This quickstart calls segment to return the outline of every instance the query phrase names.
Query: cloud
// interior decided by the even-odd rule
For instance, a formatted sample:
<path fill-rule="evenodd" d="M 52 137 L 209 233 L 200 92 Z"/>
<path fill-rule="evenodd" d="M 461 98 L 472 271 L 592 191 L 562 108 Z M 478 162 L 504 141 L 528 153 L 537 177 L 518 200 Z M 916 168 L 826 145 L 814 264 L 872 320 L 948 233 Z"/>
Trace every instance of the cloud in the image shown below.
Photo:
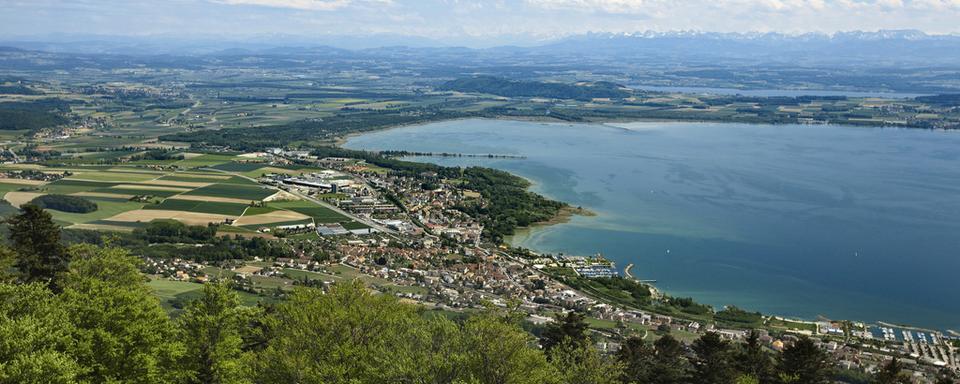
<path fill-rule="evenodd" d="M 233 36 L 276 33 L 302 35 L 389 33 L 455 41 L 461 37 L 487 36 L 492 38 L 522 36 L 540 39 L 589 32 L 627 33 L 649 31 L 784 32 L 793 33 L 891 29 L 916 29 L 931 33 L 960 34 L 960 0 L 166 0 L 0 0 L 4 12 L 0 12 L 0 36 L 54 33 L 129 34 L 131 30 L 141 34 L 182 34 L 225 33 Z"/>
<path fill-rule="evenodd" d="M 612 13 L 644 13 L 659 7 L 659 5 L 666 5 L 664 1 L 656 0 L 527 0 L 527 3 L 540 8 L 555 10 L 573 10 Z"/>
<path fill-rule="evenodd" d="M 357 3 L 374 3 L 387 4 L 392 3 L 392 0 L 365 0 L 361 1 L 347 0 L 212 0 L 216 3 L 230 5 L 250 5 L 277 8 L 281 8 L 316 11 L 334 11 L 351 5 Z"/>
<path fill-rule="evenodd" d="M 526 0 L 527 4 L 543 9 L 589 12 L 598 12 L 616 14 L 667 13 L 677 9 L 709 8 L 732 11 L 754 9 L 758 10 L 808 12 L 827 11 L 891 11 L 899 9 L 906 9 L 933 11 L 960 7 L 960 0 L 685 0 L 681 2 L 662 0 Z"/>

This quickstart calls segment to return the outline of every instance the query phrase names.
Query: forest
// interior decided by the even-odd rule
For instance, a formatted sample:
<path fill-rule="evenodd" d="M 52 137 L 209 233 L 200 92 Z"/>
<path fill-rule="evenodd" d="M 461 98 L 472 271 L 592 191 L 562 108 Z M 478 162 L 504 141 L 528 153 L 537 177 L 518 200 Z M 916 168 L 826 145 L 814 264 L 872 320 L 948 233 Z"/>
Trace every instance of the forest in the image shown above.
<path fill-rule="evenodd" d="M 23 102 L 0 102 L 0 130 L 32 130 L 51 127 L 66 124 L 68 119 L 63 115 L 71 110 L 68 103 L 58 99 L 42 99 L 42 100 Z"/>
<path fill-rule="evenodd" d="M 41 208 L 57 210 L 62 212 L 81 213 L 95 212 L 98 208 L 97 204 L 89 200 L 79 196 L 64 195 L 56 194 L 40 195 L 29 202 Z"/>

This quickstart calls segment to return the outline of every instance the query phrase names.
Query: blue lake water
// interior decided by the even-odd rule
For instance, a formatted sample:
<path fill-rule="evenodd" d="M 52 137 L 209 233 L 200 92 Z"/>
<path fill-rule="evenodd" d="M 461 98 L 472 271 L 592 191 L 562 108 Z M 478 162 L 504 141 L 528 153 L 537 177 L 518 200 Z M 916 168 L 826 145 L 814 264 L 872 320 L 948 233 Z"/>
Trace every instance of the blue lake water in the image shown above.
<path fill-rule="evenodd" d="M 899 322 L 943 329 L 960 329 L 960 132 L 827 126 L 761 125 L 699 123 L 562 124 L 479 119 L 452 121 L 380 131 L 351 138 L 345 147 L 360 149 L 524 155 L 526 159 L 450 158 L 416 158 L 445 165 L 481 165 L 510 171 L 535 182 L 534 191 L 598 213 L 591 217 L 575 217 L 567 223 L 525 231 L 513 238 L 514 244 L 546 252 L 586 255 L 600 252 L 624 266 L 635 262 L 634 276 L 658 280 L 657 287 L 674 296 L 689 296 L 718 307 L 731 304 L 768 313 L 807 318 L 822 316 L 857 320 Z"/>

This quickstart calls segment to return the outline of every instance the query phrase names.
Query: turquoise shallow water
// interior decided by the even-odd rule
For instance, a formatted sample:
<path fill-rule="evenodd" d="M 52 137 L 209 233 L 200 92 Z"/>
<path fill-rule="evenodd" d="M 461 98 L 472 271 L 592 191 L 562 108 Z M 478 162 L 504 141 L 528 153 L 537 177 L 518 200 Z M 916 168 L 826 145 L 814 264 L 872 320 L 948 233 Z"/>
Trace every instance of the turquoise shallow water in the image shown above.
<path fill-rule="evenodd" d="M 524 155 L 526 159 L 453 158 L 416 158 L 446 165 L 482 165 L 511 171 L 533 181 L 536 192 L 593 210 L 599 215 L 520 233 L 513 243 L 542 251 L 584 255 L 601 252 L 622 266 L 632 262 L 638 277 L 658 280 L 658 287 L 673 295 L 686 296 L 717 306 L 732 304 L 769 313 L 810 318 L 820 315 L 857 320 L 899 322 L 944 329 L 960 328 L 960 132 L 821 126 L 786 126 L 695 123 L 632 123 L 615 126 L 486 120 L 460 120 L 381 131 L 350 138 L 346 148 Z"/>

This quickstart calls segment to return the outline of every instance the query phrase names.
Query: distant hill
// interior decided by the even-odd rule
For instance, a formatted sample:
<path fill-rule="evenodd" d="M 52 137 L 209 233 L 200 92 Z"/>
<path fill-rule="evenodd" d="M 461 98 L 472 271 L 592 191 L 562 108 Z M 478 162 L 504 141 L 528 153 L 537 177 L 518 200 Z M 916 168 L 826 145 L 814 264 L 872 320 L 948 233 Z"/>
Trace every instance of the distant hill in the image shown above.
<path fill-rule="evenodd" d="M 797 65 L 855 65 L 879 66 L 901 63 L 920 65 L 945 65 L 954 66 L 960 58 L 960 36 L 948 35 L 929 35 L 919 31 L 902 30 L 869 32 L 856 31 L 831 34 L 811 33 L 796 35 L 776 33 L 651 32 L 619 34 L 607 33 L 593 33 L 568 37 L 542 46 L 531 48 L 533 52 L 563 55 L 596 55 L 626 59 L 665 60 L 711 64 L 718 60 L 733 62 L 746 60 Z"/>
<path fill-rule="evenodd" d="M 960 107 L 960 94 L 939 94 L 941 95 L 926 96 L 916 97 L 915 100 L 929 104 L 938 105 L 946 107 Z"/>
<path fill-rule="evenodd" d="M 608 82 L 599 82 L 576 84 L 572 84 L 532 81 L 516 81 L 490 76 L 480 76 L 476 77 L 456 79 L 443 84 L 439 89 L 443 90 L 465 92 L 484 93 L 510 97 L 536 97 L 562 99 L 591 100 L 597 98 L 609 98 L 616 99 L 630 97 L 632 93 L 619 85 Z"/>

